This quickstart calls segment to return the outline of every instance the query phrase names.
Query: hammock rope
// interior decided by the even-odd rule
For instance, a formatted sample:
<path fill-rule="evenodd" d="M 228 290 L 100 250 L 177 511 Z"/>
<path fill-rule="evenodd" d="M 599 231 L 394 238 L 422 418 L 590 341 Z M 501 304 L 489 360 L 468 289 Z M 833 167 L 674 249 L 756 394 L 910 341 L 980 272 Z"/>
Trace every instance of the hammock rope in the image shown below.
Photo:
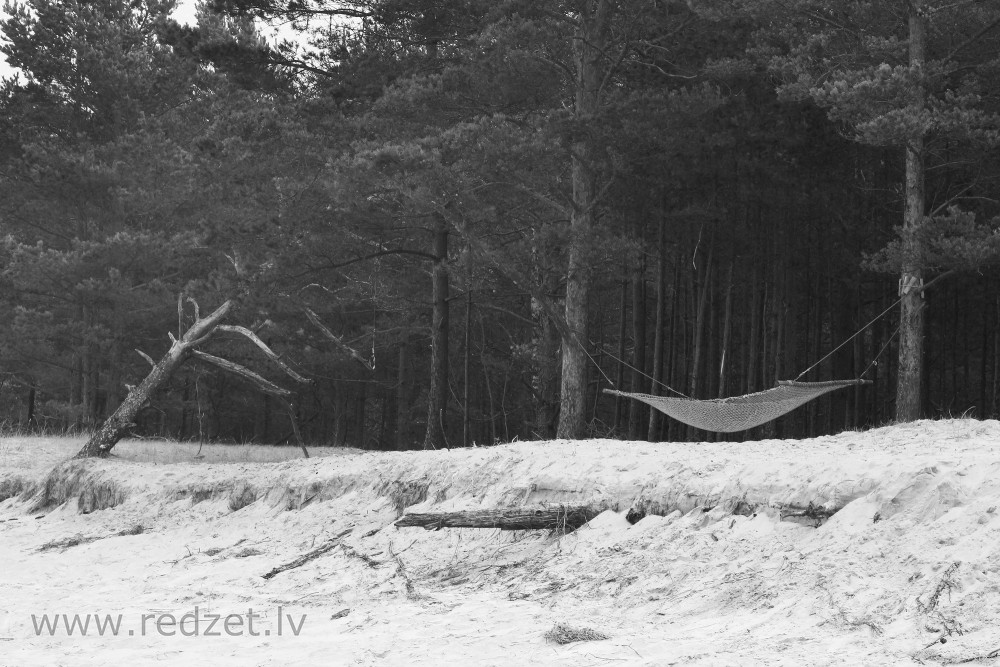
<path fill-rule="evenodd" d="M 878 360 L 896 334 L 892 335 L 858 379 L 815 382 L 801 382 L 801 378 L 863 332 L 893 309 L 904 297 L 899 298 L 851 336 L 797 376 L 795 380 L 778 381 L 778 386 L 763 391 L 727 398 L 702 400 L 690 398 L 624 362 L 628 367 L 681 396 L 669 397 L 605 388 L 604 393 L 641 401 L 680 422 L 707 431 L 729 433 L 751 429 L 778 418 L 814 399 L 838 389 L 872 383 L 863 378 Z"/>

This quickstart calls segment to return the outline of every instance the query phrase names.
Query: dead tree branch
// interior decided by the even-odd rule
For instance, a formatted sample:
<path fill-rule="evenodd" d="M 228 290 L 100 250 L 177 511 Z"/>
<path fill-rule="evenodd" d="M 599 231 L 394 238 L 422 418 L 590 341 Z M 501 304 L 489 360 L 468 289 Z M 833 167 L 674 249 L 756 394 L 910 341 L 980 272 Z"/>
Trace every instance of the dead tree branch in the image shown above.
<path fill-rule="evenodd" d="M 247 368 L 241 365 L 213 355 L 198 350 L 194 350 L 190 353 L 197 358 L 240 376 L 254 384 L 259 390 L 270 395 L 284 397 L 290 396 L 292 392 L 273 383 Z"/>
<path fill-rule="evenodd" d="M 353 358 L 366 367 L 370 372 L 375 370 L 372 364 L 359 353 L 345 343 L 328 328 L 323 323 L 315 313 L 307 307 L 303 306 L 303 311 L 308 319 L 324 334 L 324 336 L 336 344 Z"/>
<path fill-rule="evenodd" d="M 216 328 L 220 331 L 233 332 L 244 336 L 247 338 L 263 351 L 266 356 L 292 378 L 300 383 L 307 384 L 311 384 L 313 381 L 300 375 L 283 362 L 280 357 L 262 340 L 254 333 L 245 327 L 234 325 L 220 325 Z"/>
<path fill-rule="evenodd" d="M 270 571 L 262 576 L 266 581 L 283 572 L 300 567 L 305 564 L 322 556 L 340 545 L 343 537 L 350 533 L 352 529 L 348 529 L 343 531 L 320 547 L 312 550 L 288 563 L 274 568 Z"/>
<path fill-rule="evenodd" d="M 136 348 L 135 351 L 137 353 L 145 359 L 150 365 L 150 366 L 155 368 L 156 363 L 149 355 L 142 351 Z"/>

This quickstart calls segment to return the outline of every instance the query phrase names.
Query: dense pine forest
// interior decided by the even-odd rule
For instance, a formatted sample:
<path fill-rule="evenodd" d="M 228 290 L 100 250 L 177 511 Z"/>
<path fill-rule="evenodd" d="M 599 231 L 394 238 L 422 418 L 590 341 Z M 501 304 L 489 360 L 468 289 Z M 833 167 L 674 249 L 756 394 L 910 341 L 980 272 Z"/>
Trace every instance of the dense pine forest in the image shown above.
<path fill-rule="evenodd" d="M 996 419 L 1000 406 L 1000 70 L 1000 4 L 991 0 L 506 0 L 218 0 L 198 6 L 196 23 L 178 23 L 171 0 L 31 0 L 7 3 L 0 49 L 13 71 L 0 86 L 0 422 L 21 431 L 91 431 L 107 419 L 184 333 L 225 303 L 225 326 L 202 337 L 133 419 L 136 436 L 292 444 L 295 420 L 305 441 L 379 449 L 438 448 L 542 438 L 595 436 L 655 440 L 715 440 L 636 402 L 602 393 L 603 388 L 700 398 L 728 397 L 773 387 L 777 380 L 869 379 L 873 383 L 835 392 L 763 427 L 725 438 L 800 437 L 923 417 L 970 415 Z M 283 25 L 284 42 L 262 37 L 272 25 Z"/>

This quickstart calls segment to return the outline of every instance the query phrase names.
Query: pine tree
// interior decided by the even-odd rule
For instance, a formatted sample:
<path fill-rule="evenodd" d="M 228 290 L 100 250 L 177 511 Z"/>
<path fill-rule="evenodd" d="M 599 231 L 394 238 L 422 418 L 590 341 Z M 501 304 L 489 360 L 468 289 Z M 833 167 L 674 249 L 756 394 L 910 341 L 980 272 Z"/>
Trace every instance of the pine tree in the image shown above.
<path fill-rule="evenodd" d="M 780 90 L 787 99 L 810 99 L 829 111 L 830 118 L 842 124 L 854 140 L 868 145 L 893 147 L 901 152 L 905 166 L 898 260 L 900 315 L 896 418 L 903 422 L 921 417 L 926 273 L 923 240 L 939 212 L 963 199 L 977 184 L 975 176 L 965 167 L 953 168 L 938 157 L 945 144 L 959 142 L 975 152 L 998 142 L 998 118 L 983 92 L 984 77 L 996 64 L 997 53 L 986 45 L 995 41 L 993 30 L 1000 20 L 1000 10 L 987 4 L 959 5 L 922 0 L 897 3 L 863 2 L 821 2 L 802 0 L 792 3 L 746 2 L 752 14 L 770 26 L 761 36 L 756 51 L 782 79 Z M 932 166 L 936 171 L 936 199 L 947 202 L 928 209 L 927 173 Z"/>

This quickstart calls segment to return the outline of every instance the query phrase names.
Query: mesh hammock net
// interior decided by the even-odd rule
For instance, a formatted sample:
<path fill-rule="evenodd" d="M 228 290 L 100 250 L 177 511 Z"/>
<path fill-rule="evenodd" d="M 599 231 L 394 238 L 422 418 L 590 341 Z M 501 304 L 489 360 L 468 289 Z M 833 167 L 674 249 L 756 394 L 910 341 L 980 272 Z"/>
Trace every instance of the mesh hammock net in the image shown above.
<path fill-rule="evenodd" d="M 667 397 L 605 389 L 604 392 L 642 401 L 679 421 L 703 430 L 715 432 L 735 432 L 750 429 L 775 419 L 824 394 L 844 387 L 871 383 L 867 380 L 855 379 L 839 381 L 813 382 L 779 381 L 777 387 L 764 391 L 723 399 L 700 400 L 687 398 Z"/>

